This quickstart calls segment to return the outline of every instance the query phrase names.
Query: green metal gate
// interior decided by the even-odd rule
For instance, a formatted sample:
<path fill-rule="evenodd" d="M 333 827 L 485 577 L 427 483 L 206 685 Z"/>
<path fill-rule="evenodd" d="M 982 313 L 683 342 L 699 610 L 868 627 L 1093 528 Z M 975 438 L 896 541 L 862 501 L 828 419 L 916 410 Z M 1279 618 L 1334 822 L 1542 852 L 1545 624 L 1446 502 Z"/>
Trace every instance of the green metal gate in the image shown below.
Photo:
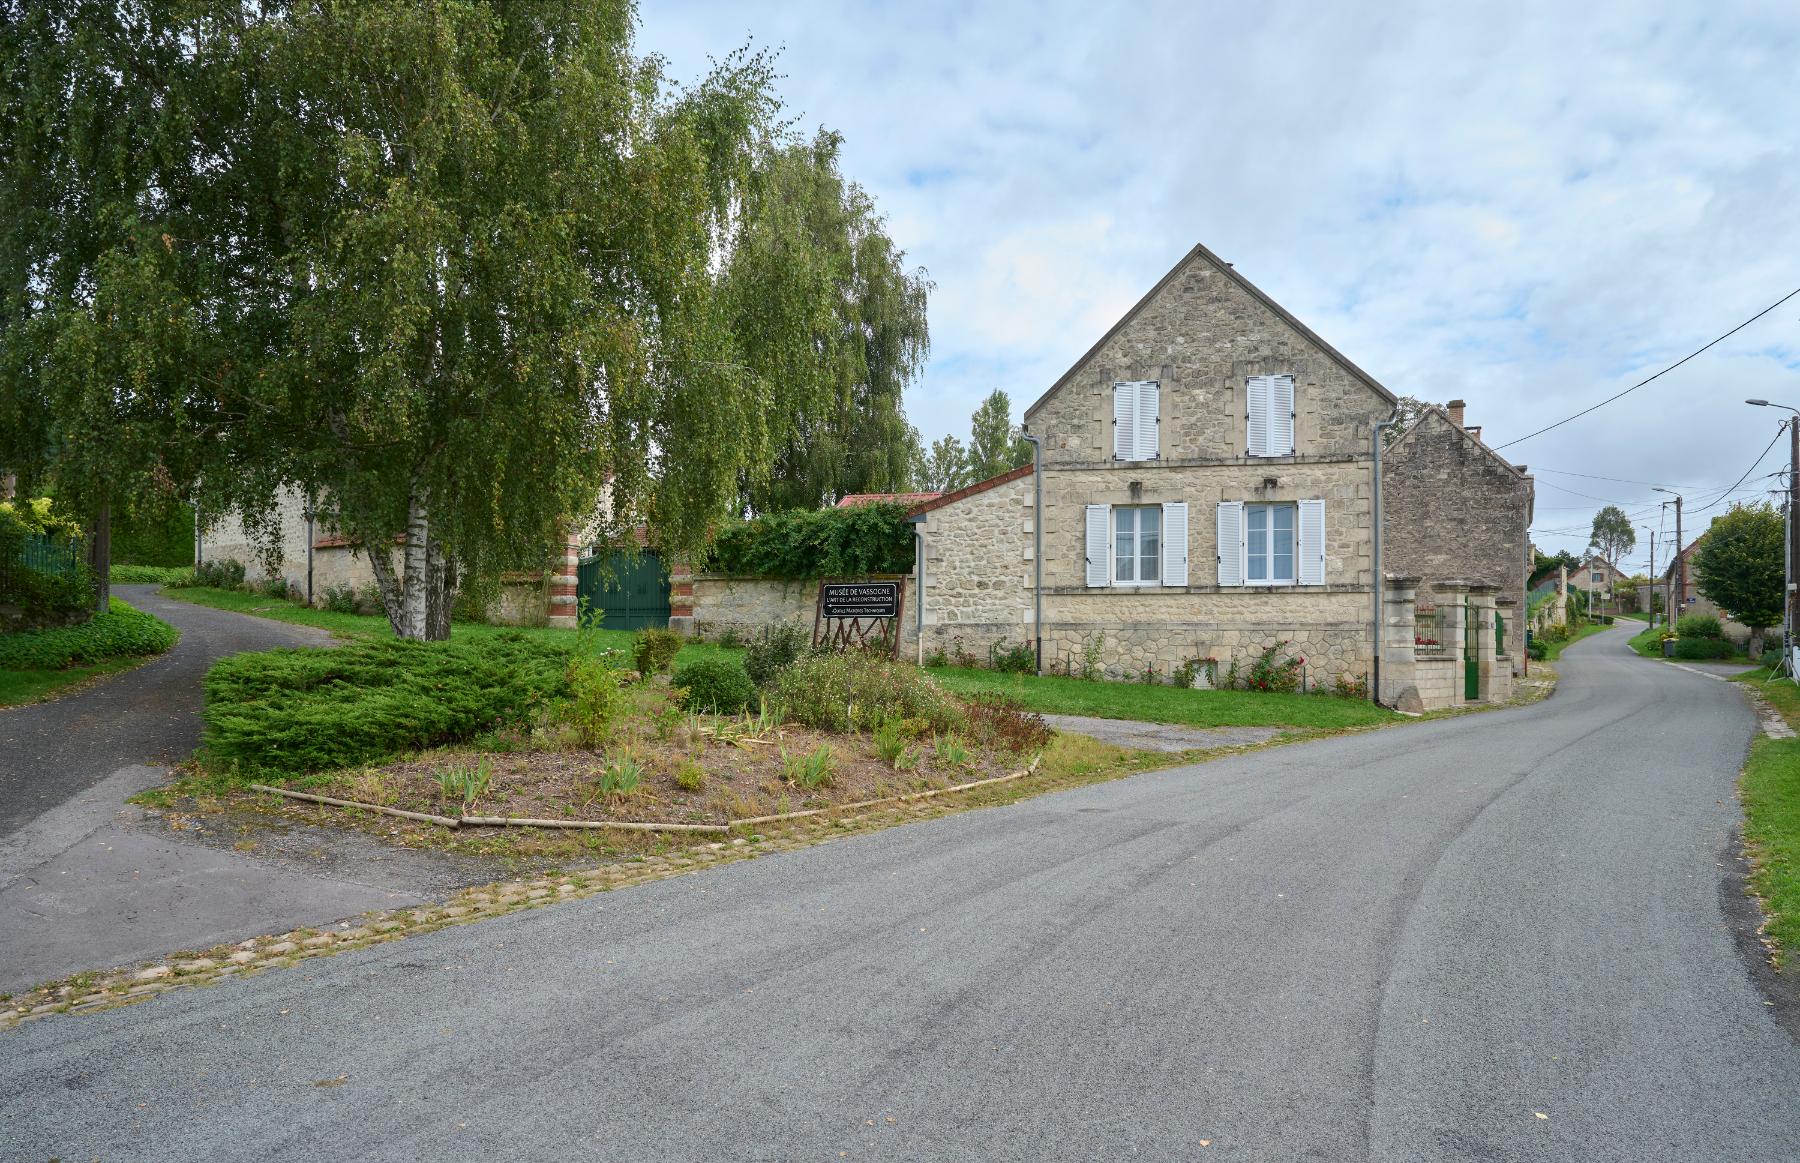
<path fill-rule="evenodd" d="M 584 613 L 597 610 L 601 613 L 600 628 L 630 630 L 667 627 L 670 615 L 670 592 L 668 574 L 657 554 L 645 551 L 637 554 L 616 552 L 610 555 L 585 558 L 578 563 L 578 600 Z"/>
<path fill-rule="evenodd" d="M 1464 613 L 1464 701 L 1475 701 L 1480 699 L 1479 665 L 1477 659 L 1477 639 L 1478 629 L 1475 622 L 1475 610 L 1471 602 L 1465 601 Z"/>

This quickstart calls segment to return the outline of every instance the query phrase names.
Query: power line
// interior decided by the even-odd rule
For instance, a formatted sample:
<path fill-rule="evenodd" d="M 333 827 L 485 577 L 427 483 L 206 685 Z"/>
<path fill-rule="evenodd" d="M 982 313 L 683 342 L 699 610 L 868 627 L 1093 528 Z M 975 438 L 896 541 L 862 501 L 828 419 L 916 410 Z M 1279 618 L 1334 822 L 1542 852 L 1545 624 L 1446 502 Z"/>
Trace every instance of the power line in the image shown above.
<path fill-rule="evenodd" d="M 1666 482 L 1655 482 L 1636 480 L 1591 474 L 1578 473 L 1535 466 L 1531 470 L 1534 474 L 1538 472 L 1548 472 L 1559 475 L 1596 479 L 1619 483 L 1629 483 L 1657 487 L 1683 488 L 1696 486 L 1683 486 L 1671 485 Z"/>
<path fill-rule="evenodd" d="M 1705 505 L 1692 511 L 1697 514 L 1716 505 L 1736 490 L 1755 470 L 1780 438 L 1787 425 L 1796 422 L 1791 419 L 1778 426 L 1776 434 L 1755 461 L 1733 485 L 1717 498 Z"/>
<path fill-rule="evenodd" d="M 1633 392 L 1689 361 L 1772 311 L 1800 293 L 1800 286 L 1730 330 L 1687 355 L 1643 380 L 1620 392 L 1574 414 L 1525 436 L 1493 447 L 1498 451 L 1533 438 L 1592 412 Z"/>

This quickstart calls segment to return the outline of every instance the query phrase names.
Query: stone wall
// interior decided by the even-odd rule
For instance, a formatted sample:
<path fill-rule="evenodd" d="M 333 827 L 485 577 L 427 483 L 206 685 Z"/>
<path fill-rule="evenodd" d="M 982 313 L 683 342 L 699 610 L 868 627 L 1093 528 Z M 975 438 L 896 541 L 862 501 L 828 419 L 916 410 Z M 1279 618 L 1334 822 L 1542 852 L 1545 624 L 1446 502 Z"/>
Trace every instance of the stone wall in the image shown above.
<path fill-rule="evenodd" d="M 1459 579 L 1498 586 L 1500 595 L 1514 598 L 1517 610 L 1525 608 L 1530 552 L 1528 535 L 1533 503 L 1533 480 L 1503 461 L 1437 409 L 1429 409 L 1394 445 L 1383 452 L 1384 569 L 1398 575 L 1421 577 L 1427 590 L 1436 582 Z M 1507 617 L 1507 653 L 1515 670 L 1524 667 L 1524 618 Z"/>
<path fill-rule="evenodd" d="M 921 592 L 924 603 L 924 652 L 953 655 L 960 651 L 985 659 L 990 648 L 1030 641 L 1032 605 L 1032 476 L 1029 472 L 980 491 L 971 491 L 926 513 L 916 526 L 924 542 L 925 570 Z"/>
<path fill-rule="evenodd" d="M 746 640 L 765 626 L 786 623 L 800 624 L 810 633 L 814 626 L 819 582 L 815 580 L 801 581 L 697 573 L 691 577 L 692 622 L 690 631 L 698 637 L 716 640 L 729 631 Z M 906 593 L 900 620 L 902 657 L 916 648 L 915 615 L 916 588 L 910 575 L 903 578 L 881 575 L 882 580 L 904 580 Z"/>
<path fill-rule="evenodd" d="M 1028 430 L 1043 437 L 1046 468 L 1112 463 L 1112 387 L 1119 381 L 1154 380 L 1160 382 L 1159 448 L 1163 463 L 1207 463 L 1244 458 L 1247 446 L 1247 379 L 1252 376 L 1292 374 L 1295 378 L 1295 443 L 1301 457 L 1367 457 L 1371 423 L 1388 415 L 1393 405 L 1372 384 L 1202 250 L 1192 252 L 1100 345 L 1025 413 Z M 1271 464 L 1294 458 L 1268 458 Z"/>

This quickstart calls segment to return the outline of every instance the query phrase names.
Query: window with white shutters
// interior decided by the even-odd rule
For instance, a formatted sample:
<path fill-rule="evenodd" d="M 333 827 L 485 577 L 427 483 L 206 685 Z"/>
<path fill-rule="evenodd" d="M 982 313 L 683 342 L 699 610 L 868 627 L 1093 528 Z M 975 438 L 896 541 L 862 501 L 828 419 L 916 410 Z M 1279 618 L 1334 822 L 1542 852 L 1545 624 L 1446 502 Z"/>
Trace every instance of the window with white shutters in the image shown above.
<path fill-rule="evenodd" d="M 1155 460 L 1159 456 L 1160 400 L 1160 385 L 1154 381 L 1118 382 L 1114 386 L 1114 459 L 1125 461 Z"/>
<path fill-rule="evenodd" d="M 1302 585 L 1322 585 L 1325 581 L 1325 506 L 1323 500 L 1301 500 L 1298 505 L 1299 523 L 1297 582 Z"/>
<path fill-rule="evenodd" d="M 1272 457 L 1293 455 L 1296 451 L 1294 437 L 1295 388 L 1292 375 L 1249 377 L 1246 382 L 1247 406 L 1247 452 L 1249 456 Z"/>
<path fill-rule="evenodd" d="M 1169 502 L 1162 505 L 1162 554 L 1162 584 L 1166 586 L 1188 586 L 1188 505 L 1184 502 Z"/>
<path fill-rule="evenodd" d="M 1295 583 L 1296 543 L 1296 506 L 1292 504 L 1257 504 L 1244 505 L 1245 585 L 1286 585 Z"/>
<path fill-rule="evenodd" d="M 1219 503 L 1216 510 L 1217 548 L 1217 584 L 1221 586 L 1240 586 L 1244 584 L 1244 504 L 1235 501 Z"/>
<path fill-rule="evenodd" d="M 1110 568 L 1111 562 L 1110 505 L 1087 505 L 1085 513 L 1086 520 L 1085 535 L 1085 580 L 1088 587 L 1104 587 L 1110 584 L 1111 577 Z"/>

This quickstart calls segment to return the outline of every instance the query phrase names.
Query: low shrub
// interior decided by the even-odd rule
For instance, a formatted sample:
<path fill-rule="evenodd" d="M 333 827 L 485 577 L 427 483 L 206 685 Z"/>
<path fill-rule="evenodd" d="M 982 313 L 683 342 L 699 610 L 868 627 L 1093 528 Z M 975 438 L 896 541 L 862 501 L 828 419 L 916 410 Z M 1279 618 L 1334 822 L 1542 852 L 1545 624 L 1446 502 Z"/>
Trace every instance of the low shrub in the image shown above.
<path fill-rule="evenodd" d="M 1250 691 L 1278 693 L 1293 693 L 1299 689 L 1305 658 L 1283 654 L 1289 643 L 1282 641 L 1265 648 L 1251 664 L 1243 679 L 1243 688 Z"/>
<path fill-rule="evenodd" d="M 756 704 L 759 693 L 742 664 L 732 657 L 706 656 L 684 664 L 676 669 L 672 681 L 673 686 L 681 690 L 682 705 L 689 710 L 725 714 L 736 714 Z"/>
<path fill-rule="evenodd" d="M 560 708 L 559 718 L 573 730 L 582 745 L 591 748 L 603 745 L 610 739 L 616 722 L 627 709 L 628 701 L 621 687 L 621 674 L 602 657 L 594 654 L 581 654 L 569 660 L 565 674 L 570 699 Z"/>
<path fill-rule="evenodd" d="M 1542 638 L 1534 638 L 1527 646 L 1527 653 L 1529 658 L 1536 661 L 1544 661 L 1548 659 L 1548 653 L 1549 643 Z"/>
<path fill-rule="evenodd" d="M 1009 646 L 1003 640 L 992 646 L 992 669 L 1006 673 L 1035 674 L 1037 665 L 1036 652 L 1031 643 L 1022 643 L 1016 646 Z"/>
<path fill-rule="evenodd" d="M 634 662 L 639 672 L 646 677 L 667 671 L 672 664 L 682 645 L 682 636 L 668 629 L 646 628 L 638 632 L 631 641 Z"/>
<path fill-rule="evenodd" d="M 955 701 L 920 669 L 870 651 L 851 651 L 839 654 L 822 653 L 805 656 L 780 673 L 775 687 L 792 720 L 823 730 L 841 732 L 875 724 L 887 717 L 924 720 L 934 731 L 960 730 L 967 718 Z"/>
<path fill-rule="evenodd" d="M 1677 620 L 1675 629 L 1678 637 L 1685 639 L 1721 639 L 1725 636 L 1722 624 L 1716 616 L 1692 613 L 1681 615 Z"/>
<path fill-rule="evenodd" d="M 334 613 L 353 614 L 358 613 L 358 603 L 355 589 L 348 585 L 326 586 L 322 593 L 322 602 L 325 609 Z"/>
<path fill-rule="evenodd" d="M 234 655 L 215 664 L 205 678 L 205 739 L 208 761 L 233 766 L 241 776 L 281 778 L 379 760 L 410 751 L 469 740 L 486 731 L 529 723 L 542 707 L 568 693 L 568 647 L 504 633 L 470 642 L 418 642 L 393 639 L 359 640 L 331 648 L 285 649 Z"/>
<path fill-rule="evenodd" d="M 256 588 L 269 597 L 280 599 L 287 599 L 293 596 L 292 588 L 286 578 L 278 576 L 262 581 Z"/>
<path fill-rule="evenodd" d="M 745 646 L 743 665 L 751 680 L 759 687 L 766 688 L 774 682 L 779 674 L 812 649 L 810 632 L 799 624 L 790 622 L 763 626 Z"/>
<path fill-rule="evenodd" d="M 0 634 L 0 670 L 57 670 L 76 665 L 87 665 L 115 658 L 158 654 L 172 647 L 179 636 L 172 626 L 115 598 L 107 613 L 98 615 L 79 625 Z"/>
<path fill-rule="evenodd" d="M 1735 657 L 1736 651 L 1731 642 L 1722 638 L 1694 637 L 1683 637 L 1676 639 L 1673 657 L 1690 660 L 1715 659 L 1729 659 Z"/>
<path fill-rule="evenodd" d="M 225 558 L 201 562 L 195 565 L 193 570 L 194 584 L 206 587 L 233 590 L 241 588 L 245 579 L 245 565 L 236 559 Z"/>
<path fill-rule="evenodd" d="M 1367 674 L 1341 671 L 1334 678 L 1334 693 L 1340 697 L 1359 700 L 1367 699 L 1369 694 Z"/>
<path fill-rule="evenodd" d="M 109 569 L 110 581 L 114 584 L 154 584 L 178 587 L 191 583 L 192 567 L 177 567 L 122 564 L 112 564 Z"/>
<path fill-rule="evenodd" d="M 1041 715 L 1027 711 L 1021 703 L 1002 694 L 991 692 L 978 695 L 967 702 L 966 711 L 970 734 L 985 745 L 1001 748 L 1019 754 L 1027 754 L 1043 749 L 1051 740 L 1054 734 Z"/>

